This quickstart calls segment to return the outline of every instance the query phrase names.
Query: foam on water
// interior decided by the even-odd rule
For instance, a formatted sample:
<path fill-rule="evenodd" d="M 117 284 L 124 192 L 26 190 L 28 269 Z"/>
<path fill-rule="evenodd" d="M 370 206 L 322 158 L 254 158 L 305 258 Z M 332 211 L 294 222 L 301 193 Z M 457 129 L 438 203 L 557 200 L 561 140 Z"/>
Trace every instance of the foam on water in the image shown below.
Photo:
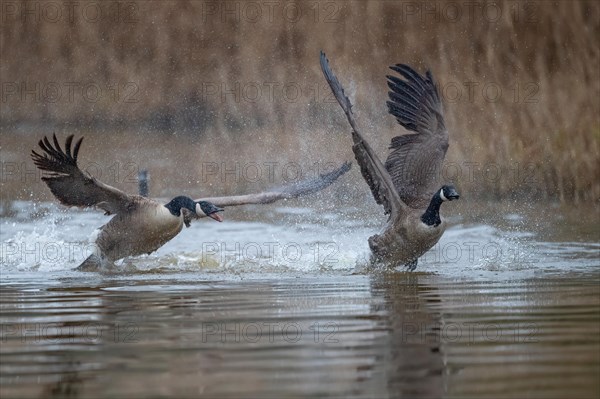
<path fill-rule="evenodd" d="M 57 232 L 56 226 L 50 226 L 43 229 L 35 229 L 30 232 L 18 231 L 15 236 L 3 241 L 0 245 L 0 263 L 4 271 L 21 271 L 26 270 L 53 271 L 68 270 L 77 266 L 94 251 L 95 246 L 85 241 L 70 241 L 60 238 L 61 234 Z"/>
<path fill-rule="evenodd" d="M 305 208 L 264 208 L 271 218 L 257 212 L 256 219 L 273 222 L 255 222 L 228 220 L 220 224 L 206 219 L 195 223 L 153 254 L 122 260 L 117 263 L 117 270 L 126 273 L 167 273 L 196 272 L 235 275 L 254 273 L 343 273 L 364 272 L 369 259 L 368 237 L 378 232 L 381 228 L 365 222 L 362 212 L 328 213 L 326 218 L 320 217 L 325 213 Z M 496 279 L 526 278 L 547 270 L 563 270 L 597 267 L 600 246 L 596 243 L 552 243 L 536 241 L 536 234 L 521 227 L 505 229 L 487 225 L 462 225 L 458 216 L 436 246 L 419 259 L 418 271 L 461 277 L 476 277 Z M 51 272 L 71 271 L 94 251 L 93 232 L 110 219 L 98 211 L 67 209 L 51 204 L 32 205 L 26 202 L 15 204 L 16 214 L 2 219 L 0 261 L 3 272 L 19 272 L 28 271 Z"/>

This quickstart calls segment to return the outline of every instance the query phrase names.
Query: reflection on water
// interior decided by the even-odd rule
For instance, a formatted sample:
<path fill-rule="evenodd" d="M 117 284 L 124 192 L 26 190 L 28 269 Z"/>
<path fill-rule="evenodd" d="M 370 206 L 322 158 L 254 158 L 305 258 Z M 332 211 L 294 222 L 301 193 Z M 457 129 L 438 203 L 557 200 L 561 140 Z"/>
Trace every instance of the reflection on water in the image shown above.
<path fill-rule="evenodd" d="M 444 299 L 434 309 L 440 312 L 448 331 L 443 337 L 446 342 L 444 350 L 447 359 L 448 387 L 449 396 L 536 397 L 597 397 L 600 390 L 598 376 L 600 372 L 600 294 L 598 273 L 574 277 L 564 276 L 558 279 L 543 278 L 519 282 L 469 284 L 466 290 L 463 282 L 446 282 L 438 285 L 437 296 Z M 457 332 L 452 326 L 459 327 Z"/>
<path fill-rule="evenodd" d="M 533 397 L 598 397 L 600 393 L 600 277 L 597 239 L 565 234 L 541 236 L 539 227 L 523 224 L 524 216 L 509 215 L 496 225 L 481 225 L 457 216 L 440 244 L 424 258 L 418 273 L 363 271 L 360 260 L 366 252 L 366 238 L 375 229 L 347 211 L 342 220 L 333 212 L 307 212 L 303 209 L 267 208 L 256 223 L 243 218 L 227 223 L 197 223 L 154 255 L 127 261 L 134 272 L 116 275 L 72 272 L 78 261 L 62 248 L 75 247 L 103 218 L 91 212 L 63 212 L 50 205 L 31 216 L 22 212 L 2 220 L 1 240 L 0 335 L 0 397 L 121 397 L 125 396 L 238 397 Z M 240 252 L 268 243 L 280 252 Z M 200 241 L 224 244 L 225 248 L 192 249 Z M 576 225 L 565 223 L 565 231 Z"/>
<path fill-rule="evenodd" d="M 498 284 L 445 279 L 434 275 L 397 273 L 372 276 L 351 276 L 268 279 L 253 276 L 242 281 L 211 280 L 199 283 L 189 274 L 143 281 L 58 279 L 42 285 L 22 279 L 2 288 L 2 308 L 2 396 L 111 397 L 128 395 L 227 396 L 246 396 L 443 397 L 597 397 L 600 347 L 598 275 L 533 280 Z"/>

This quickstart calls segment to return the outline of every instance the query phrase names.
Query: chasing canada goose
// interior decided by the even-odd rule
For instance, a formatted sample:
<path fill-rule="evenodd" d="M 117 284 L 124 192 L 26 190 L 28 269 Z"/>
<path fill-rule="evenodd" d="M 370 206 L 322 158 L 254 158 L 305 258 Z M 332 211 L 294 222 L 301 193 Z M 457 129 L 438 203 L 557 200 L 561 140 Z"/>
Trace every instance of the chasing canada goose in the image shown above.
<path fill-rule="evenodd" d="M 32 158 L 36 166 L 43 171 L 42 179 L 48 186 L 53 194 L 63 205 L 82 207 L 96 207 L 104 210 L 106 215 L 115 215 L 109 222 L 100 228 L 95 242 L 98 250 L 87 258 L 77 269 L 82 270 L 94 270 L 125 257 L 152 253 L 176 236 L 182 229 L 184 224 L 189 228 L 191 220 L 208 216 L 220 222 L 222 218 L 218 213 L 224 210 L 219 207 L 249 204 L 260 204 L 271 203 L 282 199 L 293 198 L 319 191 L 331 184 L 350 169 L 350 164 L 346 163 L 334 171 L 321 175 L 317 178 L 303 181 L 261 193 L 193 200 L 185 196 L 177 196 L 165 204 L 139 195 L 129 195 L 115 188 L 105 184 L 79 169 L 77 161 L 83 136 L 72 147 L 74 135 L 67 136 L 64 152 L 54 134 L 52 144 L 46 137 L 38 143 L 43 151 L 42 155 L 32 150 Z"/>
<path fill-rule="evenodd" d="M 403 264 L 411 271 L 416 269 L 419 258 L 437 243 L 445 230 L 446 224 L 439 212 L 442 203 L 460 198 L 453 185 L 440 185 L 438 178 L 448 146 L 448 133 L 444 123 L 442 103 L 432 75 L 428 70 L 424 77 L 406 65 L 398 64 L 389 68 L 401 75 L 404 79 L 388 75 L 389 98 L 387 102 L 388 110 L 404 128 L 415 133 L 393 137 L 390 147 L 391 151 L 384 165 L 359 131 L 355 122 L 351 103 L 338 80 L 331 70 L 325 54 L 321 52 L 320 63 L 323 73 L 352 128 L 353 150 L 356 159 L 377 203 L 384 206 L 385 213 L 390 215 L 387 224 L 382 232 L 369 238 L 369 245 L 375 260 L 394 265 Z"/>

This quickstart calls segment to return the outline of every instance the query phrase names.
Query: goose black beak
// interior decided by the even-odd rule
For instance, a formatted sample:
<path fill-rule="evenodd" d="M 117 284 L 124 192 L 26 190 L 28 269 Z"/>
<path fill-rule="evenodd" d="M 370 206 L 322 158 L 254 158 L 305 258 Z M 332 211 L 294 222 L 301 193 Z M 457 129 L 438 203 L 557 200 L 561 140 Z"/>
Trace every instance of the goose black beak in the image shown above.
<path fill-rule="evenodd" d="M 452 189 L 451 189 L 449 193 L 445 196 L 450 200 L 452 200 L 459 199 L 460 197 L 459 193 L 456 190 Z"/>

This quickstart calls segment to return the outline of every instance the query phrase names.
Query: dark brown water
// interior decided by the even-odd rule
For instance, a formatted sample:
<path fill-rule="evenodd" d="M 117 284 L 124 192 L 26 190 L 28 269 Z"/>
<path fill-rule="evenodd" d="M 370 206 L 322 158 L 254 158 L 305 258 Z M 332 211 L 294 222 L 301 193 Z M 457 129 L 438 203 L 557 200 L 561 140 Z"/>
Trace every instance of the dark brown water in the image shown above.
<path fill-rule="evenodd" d="M 0 296 L 0 397 L 275 397 L 400 397 L 547 398 L 582 397 L 597 398 L 600 393 L 600 271 L 595 228 L 567 217 L 538 230 L 527 215 L 508 214 L 489 226 L 469 222 L 466 217 L 456 217 L 439 246 L 424 258 L 418 273 L 364 271 L 365 241 L 374 228 L 358 219 L 320 212 L 318 224 L 313 214 L 302 208 L 268 208 L 258 219 L 265 223 L 239 221 L 197 224 L 152 256 L 134 259 L 123 265 L 131 271 L 120 275 L 72 272 L 78 261 L 77 239 L 103 220 L 97 213 L 57 211 L 50 205 L 36 220 L 20 213 L 2 220 L 2 274 Z M 202 232 L 204 241 L 218 246 L 189 249 Z"/>

